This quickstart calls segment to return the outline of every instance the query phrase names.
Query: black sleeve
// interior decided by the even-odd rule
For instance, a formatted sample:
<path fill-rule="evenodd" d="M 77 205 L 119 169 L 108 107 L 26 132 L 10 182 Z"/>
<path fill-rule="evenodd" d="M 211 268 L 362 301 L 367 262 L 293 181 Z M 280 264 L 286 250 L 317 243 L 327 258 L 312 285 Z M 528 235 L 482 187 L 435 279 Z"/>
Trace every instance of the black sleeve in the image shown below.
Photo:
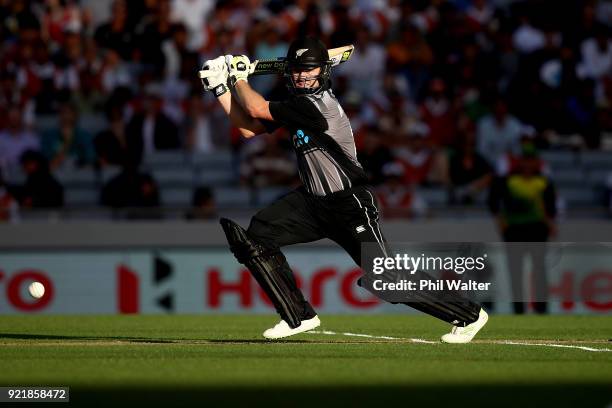
<path fill-rule="evenodd" d="M 275 132 L 278 128 L 282 127 L 282 124 L 276 122 L 263 119 L 258 119 L 263 126 L 265 127 L 266 131 L 270 134 Z"/>
<path fill-rule="evenodd" d="M 315 131 L 325 132 L 328 128 L 327 121 L 311 100 L 305 97 L 294 97 L 285 101 L 279 102 L 270 102 L 269 106 L 270 112 L 275 122 L 279 122 L 282 126 L 301 127 Z"/>

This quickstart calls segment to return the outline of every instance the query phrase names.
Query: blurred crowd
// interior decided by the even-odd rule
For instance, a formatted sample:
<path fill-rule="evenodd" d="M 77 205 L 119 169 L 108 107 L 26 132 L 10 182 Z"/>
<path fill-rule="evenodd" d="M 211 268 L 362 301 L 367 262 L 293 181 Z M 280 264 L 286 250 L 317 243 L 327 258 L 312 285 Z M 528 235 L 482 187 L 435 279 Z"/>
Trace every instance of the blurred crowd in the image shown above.
<path fill-rule="evenodd" d="M 286 135 L 281 132 L 246 142 L 240 138 L 210 95 L 204 95 L 196 72 L 204 60 L 224 54 L 246 54 L 260 60 L 284 55 L 291 40 L 304 33 L 321 38 L 330 48 L 350 44 L 357 46 L 350 61 L 333 71 L 333 89 L 352 122 L 360 159 L 379 192 L 382 204 L 403 216 L 423 216 L 428 208 L 415 186 L 441 186 L 449 192 L 449 203 L 469 204 L 490 187 L 493 178 L 510 174 L 523 153 L 553 148 L 598 149 L 606 147 L 606 134 L 612 131 L 612 2 L 604 0 L 329 0 L 247 0 L 0 0 L 0 168 L 9 179 L 12 168 L 21 167 L 29 180 L 12 194 L 13 204 L 2 206 L 4 215 L 16 206 L 62 206 L 61 186 L 52 175 L 56 168 L 120 166 L 128 184 L 143 194 L 127 194 L 115 185 L 104 186 L 100 203 L 109 206 L 156 206 L 154 178 L 139 169 L 148 156 L 158 151 L 177 150 L 207 154 L 223 148 L 236 151 L 236 171 L 243 183 L 253 187 L 295 184 L 298 179 Z M 281 77 L 262 76 L 251 79 L 252 85 L 269 99 L 282 99 L 286 91 Z M 85 118 L 101 118 L 102 128 L 93 132 Z M 33 173 L 42 174 L 37 182 L 27 187 Z M 7 194 L 0 176 L 0 201 Z M 210 199 L 210 192 L 199 190 L 196 195 Z M 27 166 L 36 161 L 35 171 Z"/>

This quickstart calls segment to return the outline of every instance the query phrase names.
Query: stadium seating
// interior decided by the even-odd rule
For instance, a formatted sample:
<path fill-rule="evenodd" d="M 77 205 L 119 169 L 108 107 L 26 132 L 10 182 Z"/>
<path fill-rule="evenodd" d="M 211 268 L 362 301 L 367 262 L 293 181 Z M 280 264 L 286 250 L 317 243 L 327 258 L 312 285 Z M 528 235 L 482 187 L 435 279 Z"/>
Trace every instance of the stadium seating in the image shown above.
<path fill-rule="evenodd" d="M 212 187 L 218 207 L 226 208 L 244 208 L 259 207 L 267 204 L 286 193 L 291 188 L 283 186 L 252 190 L 240 186 L 236 172 L 232 165 L 232 154 L 229 150 L 212 153 L 190 155 L 180 152 L 159 152 L 146 159 L 144 169 L 149 169 L 159 185 L 162 204 L 172 208 L 185 208 L 191 205 L 193 191 L 198 187 L 204 185 Z M 559 190 L 560 198 L 564 200 L 570 209 L 598 206 L 602 204 L 602 191 L 606 181 L 612 173 L 612 152 L 547 151 L 542 156 L 549 166 L 551 176 Z M 68 167 L 54 171 L 55 175 L 65 188 L 65 197 L 67 208 L 98 206 L 100 187 L 120 171 L 115 167 L 106 167 L 100 171 L 89 168 L 76 169 Z M 445 189 L 441 187 L 420 188 L 420 192 L 431 209 L 443 209 L 447 204 L 448 197 Z M 486 194 L 482 194 L 477 200 L 476 207 L 485 210 Z"/>

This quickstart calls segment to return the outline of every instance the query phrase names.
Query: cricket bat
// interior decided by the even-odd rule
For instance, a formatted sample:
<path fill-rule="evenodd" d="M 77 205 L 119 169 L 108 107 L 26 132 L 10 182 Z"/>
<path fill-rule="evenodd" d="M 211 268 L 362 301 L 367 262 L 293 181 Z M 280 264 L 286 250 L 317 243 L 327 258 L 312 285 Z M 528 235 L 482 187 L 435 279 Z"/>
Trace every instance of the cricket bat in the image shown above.
<path fill-rule="evenodd" d="M 259 75 L 280 73 L 284 72 L 286 65 L 285 57 L 281 57 L 276 59 L 266 59 L 254 61 L 255 68 L 251 75 Z M 348 60 L 351 56 L 354 50 L 354 45 L 348 45 L 346 46 L 340 47 L 328 50 L 329 58 L 332 62 L 332 67 L 336 66 Z"/>
<path fill-rule="evenodd" d="M 276 59 L 266 59 L 253 61 L 251 69 L 252 71 L 251 75 L 280 74 L 284 72 L 286 65 L 285 57 L 280 57 Z M 354 50 L 354 44 L 331 49 L 328 50 L 329 58 L 332 62 L 331 66 L 334 67 L 349 60 Z M 201 79 L 207 77 L 207 72 L 200 69 L 199 74 Z"/>

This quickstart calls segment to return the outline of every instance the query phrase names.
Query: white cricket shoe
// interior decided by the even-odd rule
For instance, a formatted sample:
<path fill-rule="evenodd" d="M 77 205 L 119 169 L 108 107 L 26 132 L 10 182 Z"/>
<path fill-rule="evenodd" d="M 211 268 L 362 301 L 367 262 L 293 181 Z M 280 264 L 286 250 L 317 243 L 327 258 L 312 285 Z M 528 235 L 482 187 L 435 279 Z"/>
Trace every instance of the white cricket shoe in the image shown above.
<path fill-rule="evenodd" d="M 441 337 L 441 341 L 447 343 L 461 344 L 465 343 L 469 343 L 480 330 L 484 327 L 488 320 L 488 314 L 482 308 L 479 314 L 479 318 L 474 322 L 464 327 L 453 326 L 451 332 L 446 334 Z"/>
<path fill-rule="evenodd" d="M 283 320 L 273 327 L 264 331 L 263 336 L 268 339 L 278 339 L 283 338 L 304 332 L 308 331 L 320 326 L 320 321 L 317 315 L 312 318 L 307 320 L 301 321 L 301 325 L 296 328 L 290 328 L 288 324 Z"/>

